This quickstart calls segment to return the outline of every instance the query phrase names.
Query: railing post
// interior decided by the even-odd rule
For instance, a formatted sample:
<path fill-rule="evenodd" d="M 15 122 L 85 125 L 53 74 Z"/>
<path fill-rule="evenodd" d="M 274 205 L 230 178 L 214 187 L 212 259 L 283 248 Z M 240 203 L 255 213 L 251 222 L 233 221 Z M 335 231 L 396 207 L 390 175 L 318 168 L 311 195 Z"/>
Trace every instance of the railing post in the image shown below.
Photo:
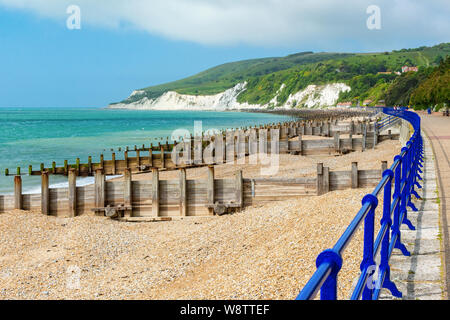
<path fill-rule="evenodd" d="M 413 154 L 412 143 L 408 140 L 406 149 L 407 151 L 405 155 L 406 159 L 406 163 L 404 183 L 405 185 L 403 190 L 404 192 L 404 199 L 405 203 L 404 208 L 404 214 L 402 223 L 408 226 L 410 230 L 415 230 L 415 228 L 410 221 L 407 216 L 407 206 L 411 207 L 413 211 L 417 211 L 417 208 L 412 204 L 411 199 L 411 184 L 413 176 Z"/>
<path fill-rule="evenodd" d="M 371 267 L 375 266 L 374 255 L 374 232 L 375 210 L 378 204 L 378 200 L 377 197 L 371 194 L 369 194 L 364 197 L 362 201 L 362 205 L 365 205 L 366 203 L 370 203 L 370 208 L 368 212 L 364 221 L 364 247 L 363 260 L 361 264 L 360 268 L 362 272 L 367 272 L 367 277 L 371 279 L 371 277 L 375 271 Z M 362 300 L 371 300 L 373 292 L 373 288 L 366 285 L 363 290 L 362 296 Z"/>
<path fill-rule="evenodd" d="M 401 236 L 400 227 L 402 223 L 401 217 L 405 209 L 406 211 L 406 206 L 404 198 L 404 190 L 402 190 L 404 183 L 404 177 L 406 165 L 406 158 L 399 155 L 394 158 L 394 160 L 399 160 L 399 164 L 396 169 L 395 174 L 395 184 L 394 199 L 398 197 L 399 201 L 396 206 L 394 213 L 394 223 L 392 229 L 392 238 L 396 237 L 396 241 L 394 247 L 401 250 L 405 256 L 409 256 L 410 254 L 406 247 L 401 242 Z M 402 150 L 402 151 L 407 148 L 403 148 Z"/>
<path fill-rule="evenodd" d="M 387 289 L 396 297 L 401 298 L 402 294 L 397 288 L 395 284 L 390 280 L 390 273 L 389 258 L 390 254 L 389 250 L 390 240 L 390 235 L 389 231 L 392 225 L 391 212 L 391 199 L 392 181 L 394 177 L 394 172 L 391 170 L 385 170 L 382 177 L 389 176 L 389 179 L 384 188 L 383 207 L 383 214 L 382 218 L 380 222 L 381 228 L 386 224 L 386 231 L 382 239 L 380 255 L 380 267 L 378 284 Z M 374 295 L 377 300 L 378 295 L 381 290 L 378 286 L 375 291 Z M 384 280 L 382 279 L 384 274 Z"/>
<path fill-rule="evenodd" d="M 337 280 L 338 274 L 342 266 L 342 260 L 341 256 L 332 250 L 329 249 L 322 252 L 318 257 L 316 261 L 316 267 L 319 268 L 322 264 L 327 263 L 331 263 L 331 271 L 329 275 L 323 284 L 321 288 L 320 295 L 321 300 L 337 300 Z"/>

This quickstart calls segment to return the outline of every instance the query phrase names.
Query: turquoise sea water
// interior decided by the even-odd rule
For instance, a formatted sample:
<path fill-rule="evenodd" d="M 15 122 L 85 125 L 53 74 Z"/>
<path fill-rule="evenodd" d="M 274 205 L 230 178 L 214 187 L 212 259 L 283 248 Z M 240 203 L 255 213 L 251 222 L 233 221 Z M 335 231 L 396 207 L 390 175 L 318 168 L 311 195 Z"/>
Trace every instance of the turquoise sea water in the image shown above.
<path fill-rule="evenodd" d="M 194 130 L 194 121 L 202 121 L 203 130 L 231 128 L 282 121 L 288 117 L 256 113 L 232 112 L 170 111 L 144 111 L 83 108 L 0 108 L 0 194 L 13 193 L 13 176 L 4 177 L 5 168 L 9 168 L 10 173 L 15 174 L 17 165 L 21 167 L 22 173 L 28 173 L 28 165 L 33 165 L 33 170 L 38 170 L 40 163 L 44 163 L 46 167 L 51 167 L 52 160 L 56 162 L 57 166 L 62 166 L 66 158 L 72 164 L 78 156 L 82 163 L 87 163 L 87 158 L 91 155 L 94 161 L 98 161 L 100 154 L 104 154 L 105 159 L 111 159 L 111 149 L 146 145 L 158 142 L 157 138 L 171 136 L 174 130 L 179 129 Z M 39 191 L 40 177 L 23 176 L 23 193 Z M 66 182 L 66 177 L 52 177 L 50 182 L 53 186 Z M 89 183 L 91 178 L 85 178 L 80 183 Z M 116 151 L 116 158 L 120 160 L 120 153 Z"/>

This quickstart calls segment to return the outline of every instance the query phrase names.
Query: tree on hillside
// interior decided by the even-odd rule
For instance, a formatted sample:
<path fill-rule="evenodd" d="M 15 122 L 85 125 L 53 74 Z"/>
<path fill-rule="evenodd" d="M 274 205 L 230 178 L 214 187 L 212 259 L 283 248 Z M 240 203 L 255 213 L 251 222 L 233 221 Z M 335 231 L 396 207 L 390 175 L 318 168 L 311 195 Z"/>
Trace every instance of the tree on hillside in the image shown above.
<path fill-rule="evenodd" d="M 386 93 L 385 100 L 387 105 L 408 105 L 410 102 L 411 94 L 428 75 L 433 69 L 431 68 L 424 68 L 419 70 L 419 72 L 407 72 L 396 78 L 388 89 Z"/>
<path fill-rule="evenodd" d="M 450 82 L 450 56 L 447 56 L 436 69 L 433 73 L 432 73 L 423 81 L 422 81 L 412 93 L 410 100 L 411 104 L 419 108 L 425 108 L 437 105 L 443 106 L 444 104 L 448 106 L 450 105 L 450 90 L 449 86 Z"/>

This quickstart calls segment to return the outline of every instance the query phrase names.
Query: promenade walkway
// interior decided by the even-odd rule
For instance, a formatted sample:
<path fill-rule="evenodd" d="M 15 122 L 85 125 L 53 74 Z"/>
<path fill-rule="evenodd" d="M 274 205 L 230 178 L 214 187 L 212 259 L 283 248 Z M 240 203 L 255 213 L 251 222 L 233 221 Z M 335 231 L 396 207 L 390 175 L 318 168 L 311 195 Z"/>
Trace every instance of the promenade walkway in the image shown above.
<path fill-rule="evenodd" d="M 415 189 L 422 198 L 417 200 L 413 195 L 413 202 L 419 211 L 415 212 L 408 207 L 408 218 L 414 226 L 416 230 L 410 230 L 406 225 L 402 225 L 401 230 L 401 240 L 411 254 L 410 256 L 404 256 L 399 250 L 395 249 L 390 260 L 391 270 L 391 278 L 403 294 L 403 299 L 410 300 L 440 300 L 444 298 L 443 290 L 442 259 L 441 236 L 439 210 L 439 206 L 436 177 L 436 162 L 434 157 L 430 139 L 423 134 L 424 142 L 424 152 L 425 160 L 421 176 L 423 180 L 420 182 L 422 189 Z M 393 299 L 392 295 L 383 288 L 380 299 Z"/>
<path fill-rule="evenodd" d="M 440 113 L 435 113 L 428 115 L 424 113 L 420 113 L 422 120 L 422 127 L 430 139 L 434 151 L 436 167 L 436 175 L 439 195 L 441 224 L 442 235 L 443 265 L 444 290 L 445 298 L 449 300 L 450 286 L 450 200 L 450 117 L 445 117 Z"/>

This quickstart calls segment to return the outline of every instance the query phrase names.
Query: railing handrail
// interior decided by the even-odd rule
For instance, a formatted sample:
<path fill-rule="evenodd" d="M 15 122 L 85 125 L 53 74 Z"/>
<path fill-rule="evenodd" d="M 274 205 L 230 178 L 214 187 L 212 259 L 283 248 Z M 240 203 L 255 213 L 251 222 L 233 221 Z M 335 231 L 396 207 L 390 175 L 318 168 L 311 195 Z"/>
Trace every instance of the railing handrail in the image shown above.
<path fill-rule="evenodd" d="M 422 188 L 417 180 L 423 180 L 420 176 L 423 159 L 423 143 L 420 130 L 420 116 L 403 108 L 399 109 L 384 108 L 382 112 L 389 116 L 378 123 L 381 127 L 400 119 L 408 121 L 414 127 L 414 132 L 406 145 L 394 159 L 392 166 L 383 172 L 383 177 L 373 191 L 362 199 L 362 207 L 333 247 L 322 252 L 316 259 L 316 271 L 299 294 L 296 299 L 301 300 L 313 299 L 320 290 L 322 300 L 337 300 L 337 277 L 342 265 L 342 254 L 345 249 L 364 220 L 364 249 L 363 258 L 360 266 L 361 274 L 350 298 L 350 299 L 377 300 L 382 288 L 388 289 L 395 297 L 401 297 L 401 293 L 390 279 L 390 273 L 389 260 L 395 247 L 400 249 L 405 256 L 410 254 L 401 242 L 400 225 L 405 224 L 411 229 L 415 229 L 407 217 L 407 205 L 413 210 L 417 211 L 411 200 L 412 195 L 419 197 L 413 187 Z M 375 210 L 378 205 L 378 196 L 382 190 L 384 191 L 383 204 L 383 215 L 380 221 L 381 227 L 376 237 L 374 233 Z M 375 268 L 379 269 L 377 282 L 373 283 L 371 278 L 375 273 Z M 380 252 L 380 263 L 376 266 L 375 259 Z M 392 185 L 394 181 L 394 192 L 392 196 Z"/>
<path fill-rule="evenodd" d="M 377 127 L 378 131 L 379 131 L 384 128 L 388 127 L 393 124 L 397 123 L 400 119 L 399 118 L 394 116 L 388 115 L 388 116 L 377 122 Z"/>

